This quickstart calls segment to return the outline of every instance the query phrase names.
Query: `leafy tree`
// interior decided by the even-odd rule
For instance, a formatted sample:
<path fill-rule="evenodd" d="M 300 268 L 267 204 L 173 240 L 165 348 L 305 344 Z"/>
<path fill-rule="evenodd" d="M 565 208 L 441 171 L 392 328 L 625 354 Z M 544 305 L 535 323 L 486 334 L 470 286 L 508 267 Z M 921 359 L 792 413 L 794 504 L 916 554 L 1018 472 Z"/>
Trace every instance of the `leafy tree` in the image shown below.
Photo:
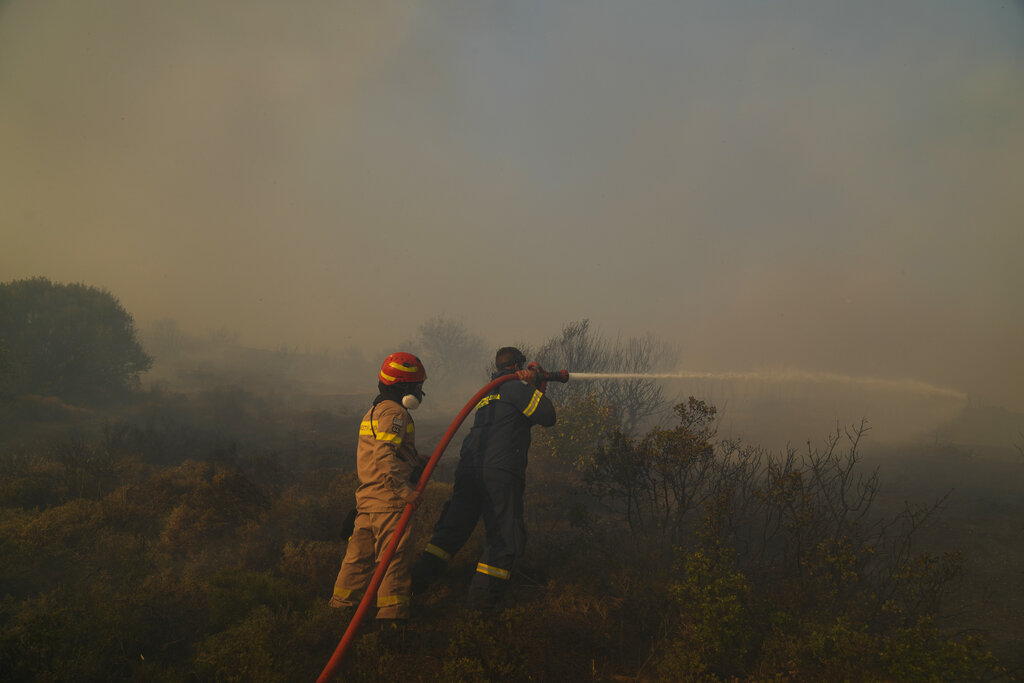
<path fill-rule="evenodd" d="M 486 379 L 487 353 L 483 339 L 470 331 L 463 322 L 438 315 L 421 323 L 412 338 L 405 343 L 406 349 L 420 357 L 426 366 L 428 376 L 427 391 L 429 398 L 427 406 L 438 407 L 439 401 L 468 399 L 474 390 L 479 388 Z"/>
<path fill-rule="evenodd" d="M 672 348 L 649 334 L 641 337 L 618 338 L 611 341 L 592 328 L 588 319 L 564 324 L 561 334 L 546 341 L 537 353 L 538 359 L 547 370 L 565 369 L 572 373 L 592 372 L 642 375 L 665 370 L 675 364 L 677 354 Z M 581 395 L 592 393 L 611 406 L 616 419 L 627 433 L 635 432 L 643 421 L 662 412 L 667 403 L 661 384 L 656 380 L 640 377 L 611 379 L 574 381 L 566 385 L 552 387 L 555 396 L 568 397 L 570 403 Z"/>
<path fill-rule="evenodd" d="M 9 364 L 8 354 L 4 338 L 0 335 L 0 378 L 5 377 Z"/>
<path fill-rule="evenodd" d="M 0 362 L 0 393 L 11 395 L 39 394 L 57 396 L 67 401 L 85 403 L 109 400 L 123 395 L 138 385 L 139 375 L 149 369 L 152 362 L 138 341 L 133 318 L 110 292 L 82 284 L 57 284 L 40 277 L 0 284 L 0 337 L 6 350 L 6 362 Z"/>

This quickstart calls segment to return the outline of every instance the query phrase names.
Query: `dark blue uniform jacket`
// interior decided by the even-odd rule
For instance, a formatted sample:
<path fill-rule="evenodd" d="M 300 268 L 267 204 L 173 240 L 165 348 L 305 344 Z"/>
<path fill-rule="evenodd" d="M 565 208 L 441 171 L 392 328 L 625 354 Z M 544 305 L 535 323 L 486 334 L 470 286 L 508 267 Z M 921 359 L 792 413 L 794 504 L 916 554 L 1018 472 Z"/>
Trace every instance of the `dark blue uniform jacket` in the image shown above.
<path fill-rule="evenodd" d="M 547 427 L 555 424 L 556 416 L 554 405 L 548 397 L 532 386 L 519 380 L 511 380 L 497 387 L 497 391 L 482 398 L 476 408 L 474 424 L 462 445 L 459 466 L 503 470 L 525 479 L 528 451 L 531 441 L 530 428 L 535 424 Z"/>

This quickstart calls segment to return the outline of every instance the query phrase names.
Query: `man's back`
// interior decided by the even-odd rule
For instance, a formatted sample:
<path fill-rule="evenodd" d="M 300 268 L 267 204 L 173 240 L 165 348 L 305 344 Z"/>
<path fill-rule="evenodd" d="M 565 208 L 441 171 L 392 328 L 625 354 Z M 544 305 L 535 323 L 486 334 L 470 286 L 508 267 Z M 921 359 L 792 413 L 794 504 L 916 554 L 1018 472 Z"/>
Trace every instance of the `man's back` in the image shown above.
<path fill-rule="evenodd" d="M 530 429 L 533 425 L 552 426 L 555 421 L 555 410 L 553 404 L 543 393 L 522 381 L 512 380 L 500 385 L 495 392 L 486 396 L 478 403 L 473 426 L 463 443 L 460 454 L 460 466 L 480 467 L 504 470 L 524 477 L 527 464 L 527 454 L 531 442 Z"/>

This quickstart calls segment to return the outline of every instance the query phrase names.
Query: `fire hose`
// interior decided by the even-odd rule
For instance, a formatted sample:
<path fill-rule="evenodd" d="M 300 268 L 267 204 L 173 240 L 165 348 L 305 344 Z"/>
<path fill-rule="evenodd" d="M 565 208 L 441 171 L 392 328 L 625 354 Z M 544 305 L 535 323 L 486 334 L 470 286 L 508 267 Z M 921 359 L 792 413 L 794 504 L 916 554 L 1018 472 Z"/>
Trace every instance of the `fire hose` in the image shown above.
<path fill-rule="evenodd" d="M 318 678 L 316 683 L 328 683 L 337 672 L 346 653 L 354 640 L 358 629 L 376 595 L 384 576 L 415 509 L 413 504 L 407 503 L 390 542 L 380 558 L 378 565 L 365 593 L 336 649 Z M 499 376 L 479 390 L 465 405 L 448 428 L 426 465 L 415 490 L 422 494 L 431 475 L 445 449 L 467 416 L 484 396 L 505 382 L 521 378 L 520 373 Z M 535 375 L 537 384 L 550 381 L 564 383 L 570 378 L 567 370 L 550 372 L 530 370 Z"/>

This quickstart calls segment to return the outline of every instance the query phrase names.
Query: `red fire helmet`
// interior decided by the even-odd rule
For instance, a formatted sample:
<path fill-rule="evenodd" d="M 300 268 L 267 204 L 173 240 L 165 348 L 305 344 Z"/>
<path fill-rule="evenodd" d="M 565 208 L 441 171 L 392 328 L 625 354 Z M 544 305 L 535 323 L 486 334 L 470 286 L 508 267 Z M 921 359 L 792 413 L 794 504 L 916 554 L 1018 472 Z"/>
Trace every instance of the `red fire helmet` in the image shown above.
<path fill-rule="evenodd" d="M 389 355 L 383 362 L 379 375 L 379 380 L 388 386 L 399 382 L 416 383 L 425 381 L 426 373 L 422 363 L 419 358 L 412 354 L 403 352 L 397 352 Z"/>

